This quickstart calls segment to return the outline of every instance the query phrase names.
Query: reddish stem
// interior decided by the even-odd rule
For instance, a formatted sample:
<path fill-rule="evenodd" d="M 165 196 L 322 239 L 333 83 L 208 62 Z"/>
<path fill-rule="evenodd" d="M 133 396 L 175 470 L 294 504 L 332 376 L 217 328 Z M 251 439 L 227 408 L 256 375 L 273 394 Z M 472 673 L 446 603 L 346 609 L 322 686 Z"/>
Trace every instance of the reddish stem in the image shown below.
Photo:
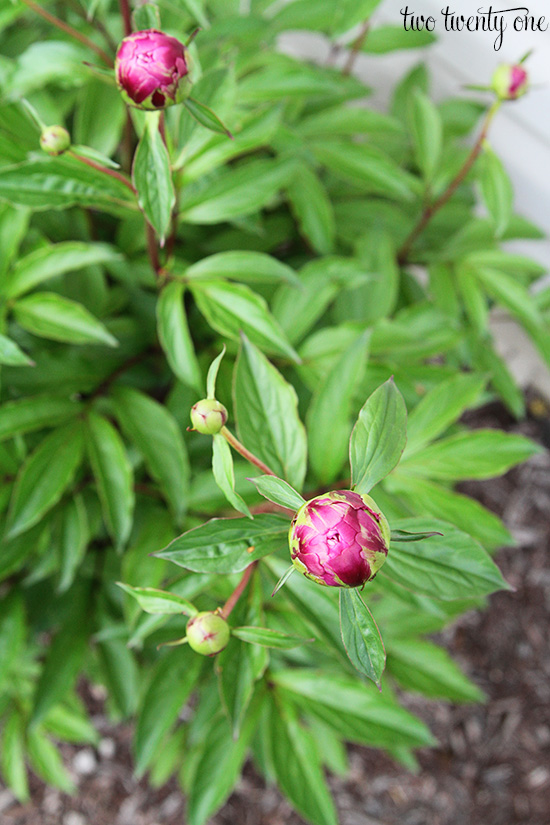
<path fill-rule="evenodd" d="M 247 585 L 257 566 L 258 562 L 254 561 L 246 568 L 239 583 L 224 605 L 220 612 L 222 618 L 227 619 L 237 603 L 240 597 L 246 588 Z"/>
<path fill-rule="evenodd" d="M 248 461 L 259 469 L 262 473 L 274 476 L 276 475 L 271 469 L 252 453 L 224 426 L 220 431 L 230 445 L 242 456 Z"/>
<path fill-rule="evenodd" d="M 155 232 L 150 223 L 146 219 L 147 250 L 150 262 L 153 269 L 156 275 L 159 275 L 162 269 L 159 256 L 159 252 L 156 240 Z"/>
<path fill-rule="evenodd" d="M 132 33 L 132 29 L 131 12 L 129 4 L 129 0 L 119 0 L 119 4 L 121 13 L 123 20 L 124 29 L 125 37 Z"/>
<path fill-rule="evenodd" d="M 73 151 L 69 150 L 68 154 L 74 158 L 94 169 L 112 177 L 123 184 L 132 191 L 133 194 L 136 194 L 136 190 L 130 180 L 122 174 L 115 170 L 106 168 L 100 164 Z"/>
<path fill-rule="evenodd" d="M 481 131 L 471 152 L 461 169 L 442 194 L 436 201 L 425 208 L 418 223 L 405 241 L 398 253 L 398 263 L 402 265 L 406 263 L 412 247 L 434 216 L 450 199 L 466 178 L 482 150 L 492 120 L 500 105 L 500 101 L 496 101 L 489 110 Z"/>
<path fill-rule="evenodd" d="M 32 0 L 23 0 L 24 3 L 36 13 L 55 26 L 83 44 L 95 52 L 109 67 L 113 67 L 113 61 L 106 52 L 89 38 L 59 18 L 44 9 Z"/>
<path fill-rule="evenodd" d="M 351 74 L 359 53 L 368 35 L 370 28 L 370 22 L 368 19 L 363 22 L 362 27 L 358 36 L 353 43 L 346 63 L 342 71 L 342 76 L 348 76 Z"/>

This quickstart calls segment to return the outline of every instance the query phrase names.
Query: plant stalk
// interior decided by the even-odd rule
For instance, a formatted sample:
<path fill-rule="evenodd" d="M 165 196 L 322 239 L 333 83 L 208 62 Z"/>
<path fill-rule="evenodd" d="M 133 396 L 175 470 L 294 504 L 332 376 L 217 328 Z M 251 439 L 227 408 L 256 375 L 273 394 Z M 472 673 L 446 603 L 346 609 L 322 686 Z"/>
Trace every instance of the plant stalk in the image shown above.
<path fill-rule="evenodd" d="M 53 15 L 32 0 L 22 0 L 25 4 L 44 19 L 78 41 L 85 45 L 96 53 L 109 67 L 113 68 L 113 61 L 106 52 L 89 38 L 59 18 Z"/>
<path fill-rule="evenodd" d="M 256 456 L 252 453 L 224 426 L 219 433 L 225 437 L 225 438 L 230 445 L 237 452 L 248 461 L 259 469 L 264 474 L 275 476 L 276 474 Z"/>
<path fill-rule="evenodd" d="M 411 249 L 418 238 L 426 228 L 434 216 L 451 198 L 458 188 L 464 181 L 474 165 L 481 152 L 488 133 L 489 128 L 493 119 L 501 104 L 500 99 L 493 103 L 488 112 L 481 131 L 471 152 L 461 169 L 442 194 L 435 202 L 426 206 L 419 221 L 405 241 L 398 253 L 398 262 L 401 266 L 407 262 Z"/>
<path fill-rule="evenodd" d="M 220 612 L 222 618 L 227 619 L 234 608 L 249 582 L 257 566 L 258 562 L 254 561 L 246 568 L 239 583 L 224 605 Z"/>

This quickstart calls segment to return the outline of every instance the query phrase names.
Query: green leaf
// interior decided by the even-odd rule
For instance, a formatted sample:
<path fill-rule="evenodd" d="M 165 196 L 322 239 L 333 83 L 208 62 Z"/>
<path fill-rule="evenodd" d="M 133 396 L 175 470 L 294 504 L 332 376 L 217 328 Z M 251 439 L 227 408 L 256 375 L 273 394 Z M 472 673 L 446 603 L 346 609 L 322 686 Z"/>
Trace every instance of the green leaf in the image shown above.
<path fill-rule="evenodd" d="M 541 447 L 525 437 L 496 430 L 478 430 L 461 432 L 436 442 L 403 460 L 398 472 L 430 478 L 450 480 L 483 479 L 501 475 L 514 466 L 541 452 Z"/>
<path fill-rule="evenodd" d="M 391 542 L 415 542 L 424 540 L 437 535 L 442 536 L 443 534 L 436 531 L 426 532 L 421 532 L 413 533 L 401 530 L 391 530 Z"/>
<path fill-rule="evenodd" d="M 417 187 L 417 180 L 381 151 L 366 145 L 328 139 L 314 144 L 312 149 L 317 159 L 338 177 L 350 182 L 362 190 L 382 195 L 388 198 L 403 201 L 412 200 Z"/>
<path fill-rule="evenodd" d="M 61 157 L 27 161 L 0 169 L 0 199 L 5 200 L 15 205 L 30 206 L 36 211 L 55 209 L 65 209 L 76 205 L 98 209 L 117 215 L 128 214 L 128 210 L 135 210 L 134 197 L 130 191 L 123 183 L 72 158 Z"/>
<path fill-rule="evenodd" d="M 43 725 L 44 729 L 49 733 L 53 734 L 56 739 L 74 743 L 88 743 L 96 746 L 99 744 L 100 736 L 86 715 L 85 711 L 78 709 L 71 708 L 62 704 L 57 704 L 49 711 L 44 720 Z"/>
<path fill-rule="evenodd" d="M 286 282 L 300 287 L 300 282 L 295 273 L 289 266 L 269 255 L 260 252 L 231 250 L 226 252 L 222 252 L 205 257 L 194 263 L 185 270 L 185 278 L 193 281 L 200 280 L 214 280 L 227 279 L 252 283 L 269 283 Z"/>
<path fill-rule="evenodd" d="M 192 98 L 187 98 L 184 102 L 185 107 L 196 121 L 206 128 L 212 131 L 226 136 L 232 139 L 232 134 L 213 111 L 199 101 Z"/>
<path fill-rule="evenodd" d="M 338 607 L 334 588 L 323 588 L 301 576 L 294 576 L 286 580 L 285 587 L 285 596 L 296 609 L 301 617 L 311 628 L 315 636 L 337 655 L 340 663 L 344 668 L 349 667 L 349 661 L 342 643 L 342 639 L 339 630 Z M 265 558 L 263 565 L 271 572 L 274 583 L 287 571 L 287 563 L 281 559 L 273 557 Z"/>
<path fill-rule="evenodd" d="M 478 400 L 485 386 L 487 380 L 485 376 L 473 373 L 465 373 L 456 375 L 440 383 L 424 396 L 419 403 L 409 415 L 407 425 L 407 444 L 404 453 L 404 457 L 412 454 L 440 435 L 462 415 L 464 411 L 474 406 Z"/>
<path fill-rule="evenodd" d="M 432 180 L 440 163 L 443 145 L 443 128 L 441 118 L 437 109 L 427 95 L 423 93 L 420 89 L 416 88 L 412 96 L 411 105 L 411 122 L 415 153 L 417 163 L 427 181 Z"/>
<path fill-rule="evenodd" d="M 435 42 L 436 38 L 434 34 L 426 30 L 416 31 L 410 30 L 406 31 L 402 25 L 382 25 L 370 31 L 364 43 L 361 48 L 361 50 L 370 54 L 385 54 L 396 50 L 422 48 Z"/>
<path fill-rule="evenodd" d="M 59 548 L 60 559 L 58 592 L 63 593 L 71 586 L 79 566 L 83 558 L 90 539 L 90 533 L 86 508 L 81 495 L 76 495 L 66 503 L 61 513 Z"/>
<path fill-rule="evenodd" d="M 109 421 L 96 413 L 90 413 L 88 417 L 88 435 L 87 440 L 88 452 L 107 528 L 119 548 L 125 544 L 129 536 L 132 525 L 134 505 L 133 472 L 122 441 L 118 433 Z"/>
<path fill-rule="evenodd" d="M 162 244 L 169 229 L 172 215 L 172 211 L 175 205 L 175 192 L 171 173 L 169 156 L 158 127 L 159 123 L 157 113 L 147 113 L 145 127 L 134 156 L 132 171 L 132 179 L 138 194 L 138 202 L 148 221 L 155 230 Z"/>
<path fill-rule="evenodd" d="M 184 614 L 191 617 L 197 614 L 197 610 L 193 604 L 177 594 L 150 587 L 134 587 L 120 582 L 116 582 L 117 585 L 136 600 L 142 609 L 149 614 Z"/>
<path fill-rule="evenodd" d="M 281 696 L 276 696 L 270 715 L 270 741 L 272 762 L 278 785 L 299 813 L 314 825 L 337 825 L 337 815 L 323 772 L 317 747 L 309 731 L 299 723 L 296 712 L 291 704 Z"/>
<path fill-rule="evenodd" d="M 65 793 L 72 795 L 75 791 L 75 784 L 64 767 L 59 751 L 40 728 L 31 728 L 27 735 L 27 746 L 31 767 L 46 783 L 59 788 Z"/>
<path fill-rule="evenodd" d="M 388 669 L 404 689 L 420 693 L 429 697 L 445 699 L 455 702 L 478 702 L 484 699 L 484 693 L 466 677 L 445 650 L 428 642 L 408 639 L 393 639 L 388 645 Z"/>
<path fill-rule="evenodd" d="M 35 366 L 34 362 L 17 346 L 17 344 L 5 336 L 0 333 L 0 364 L 8 366 Z"/>
<path fill-rule="evenodd" d="M 21 594 L 13 590 L 0 601 L 0 695 L 4 690 L 6 685 L 9 681 L 11 668 L 21 654 L 26 637 L 26 630 L 25 609 Z"/>
<path fill-rule="evenodd" d="M 386 576 L 407 589 L 446 601 L 484 596 L 501 589 L 509 589 L 498 568 L 479 544 L 471 537 L 449 524 L 432 519 L 413 518 L 400 521 L 397 528 L 412 531 L 428 531 L 436 529 L 443 534 L 443 538 L 436 536 L 414 544 L 391 545 L 387 560 L 381 572 L 382 577 Z"/>
<path fill-rule="evenodd" d="M 264 674 L 269 660 L 266 648 L 246 644 L 232 633 L 231 638 L 226 648 L 217 656 L 215 665 L 221 702 L 230 724 L 233 738 L 238 739 L 244 718 L 253 696 L 255 684 Z M 241 599 L 232 615 L 234 620 L 238 625 L 263 622 L 263 596 L 257 572 L 253 577 L 247 592 L 247 600 Z"/>
<path fill-rule="evenodd" d="M 291 207 L 297 219 L 301 233 L 310 243 L 314 251 L 322 255 L 327 255 L 333 252 L 336 228 L 332 205 L 325 188 L 316 174 L 305 166 L 301 166 L 296 172 L 287 190 Z"/>
<path fill-rule="evenodd" d="M 237 740 L 233 740 L 227 721 L 223 715 L 215 716 L 210 726 L 204 733 L 203 740 L 199 746 L 194 780 L 188 789 L 187 825 L 204 825 L 213 813 L 220 807 L 230 794 L 241 772 L 251 739 L 256 729 L 260 703 L 253 699 Z"/>
<path fill-rule="evenodd" d="M 294 648 L 302 644 L 311 642 L 315 640 L 299 636 L 284 633 L 280 631 L 262 627 L 253 627 L 244 626 L 231 629 L 232 635 L 245 642 L 258 645 L 285 650 Z"/>
<path fill-rule="evenodd" d="M 291 694 L 293 700 L 308 712 L 320 717 L 336 731 L 350 741 L 388 748 L 398 744 L 420 747 L 434 744 L 433 738 L 426 726 L 394 701 L 388 691 L 382 693 L 353 676 L 338 673 L 332 674 L 309 668 L 294 668 L 275 671 L 269 677 L 278 687 Z"/>
<path fill-rule="evenodd" d="M 285 481 L 275 476 L 268 475 L 264 475 L 259 477 L 249 479 L 255 486 L 259 493 L 267 499 L 281 506 L 295 511 L 299 509 L 306 503 L 304 498 Z"/>
<path fill-rule="evenodd" d="M 226 351 L 225 345 L 224 344 L 221 353 L 212 361 L 207 374 L 206 389 L 207 387 L 207 398 L 213 400 L 215 399 L 215 390 L 217 377 L 220 365 Z"/>
<path fill-rule="evenodd" d="M 258 514 L 253 521 L 246 519 L 213 519 L 185 533 L 174 541 L 164 550 L 153 555 L 172 561 L 180 566 L 195 572 L 212 572 L 223 574 L 242 571 L 253 561 L 263 557 L 285 543 L 289 525 L 288 520 L 271 514 Z"/>
<path fill-rule="evenodd" d="M 177 518 L 181 518 L 186 506 L 186 495 L 189 484 L 189 469 L 186 450 L 181 431 L 176 421 L 166 407 L 135 389 L 127 387 L 116 387 L 112 392 L 116 416 L 123 430 L 143 455 L 147 467 L 153 479 L 159 483 L 164 494 Z"/>
<path fill-rule="evenodd" d="M 365 372 L 371 333 L 367 329 L 344 351 L 313 396 L 307 415 L 307 427 L 310 462 L 317 479 L 323 484 L 329 484 L 337 478 L 345 462 L 351 428 L 351 414 L 355 392 Z"/>
<path fill-rule="evenodd" d="M 21 713 L 14 707 L 4 719 L 0 753 L 0 764 L 6 785 L 11 789 L 19 801 L 23 803 L 29 800 L 29 790 L 25 762 L 25 727 Z"/>
<path fill-rule="evenodd" d="M 8 516 L 6 538 L 13 538 L 36 524 L 60 499 L 71 483 L 82 458 L 83 445 L 82 430 L 80 424 L 70 424 L 56 430 L 43 439 L 22 465 L 17 477 L 14 488 Z"/>
<path fill-rule="evenodd" d="M 392 494 L 401 496 L 405 495 L 414 511 L 417 515 L 430 515 L 438 519 L 449 522 L 470 535 L 490 550 L 503 546 L 513 546 L 514 540 L 500 519 L 475 500 L 434 483 L 418 478 L 395 477 L 388 486 Z"/>
<path fill-rule="evenodd" d="M 396 466 L 404 449 L 406 441 L 406 425 L 407 415 L 404 399 L 391 378 L 372 394 L 361 410 L 350 438 L 350 459 L 353 487 L 358 493 L 366 494 Z"/>
<path fill-rule="evenodd" d="M 340 590 L 340 626 L 343 643 L 351 662 L 358 671 L 364 674 L 380 688 L 381 677 L 386 663 L 386 654 L 380 632 L 368 607 L 357 590 Z"/>
<path fill-rule="evenodd" d="M 156 311 L 157 319 L 157 329 L 160 342 L 171 369 L 178 379 L 191 388 L 201 392 L 202 378 L 189 330 L 183 301 L 184 284 L 173 281 L 163 287 L 158 298 Z"/>
<path fill-rule="evenodd" d="M 501 161 L 491 149 L 486 144 L 481 169 L 480 182 L 483 199 L 494 224 L 497 237 L 501 237 L 507 228 L 512 216 L 514 192 L 510 179 Z"/>
<path fill-rule="evenodd" d="M 67 618 L 49 646 L 43 668 L 37 685 L 31 719 L 31 725 L 36 725 L 41 722 L 53 706 L 57 704 L 72 688 L 81 667 L 88 643 L 89 629 L 89 621 L 88 616 L 89 606 L 88 591 L 79 586 Z"/>
<path fill-rule="evenodd" d="M 80 404 L 68 398 L 45 395 L 24 398 L 4 403 L 0 408 L 0 441 L 22 434 L 61 424 L 77 415 L 81 410 Z"/>
<path fill-rule="evenodd" d="M 112 347 L 118 346 L 118 342 L 98 319 L 93 316 L 83 305 L 54 293 L 40 292 L 21 299 L 14 304 L 13 309 L 17 322 L 26 330 L 38 336 L 58 341 L 76 344 L 105 344 Z"/>
<path fill-rule="evenodd" d="M 19 260 L 13 268 L 8 276 L 4 294 L 9 298 L 16 298 L 52 277 L 57 277 L 65 273 L 79 270 L 85 267 L 120 259 L 120 255 L 111 247 L 106 244 L 95 244 L 69 241 L 40 247 Z"/>
<path fill-rule="evenodd" d="M 123 718 L 127 718 L 135 712 L 138 702 L 140 685 L 139 674 L 135 658 L 127 646 L 125 639 L 115 638 L 98 642 L 98 648 L 108 691 Z"/>
<path fill-rule="evenodd" d="M 218 486 L 222 491 L 229 502 L 235 509 L 252 519 L 253 517 L 247 505 L 240 495 L 235 490 L 235 480 L 232 455 L 230 447 L 222 434 L 213 435 L 213 446 L 212 469 L 214 477 Z"/>
<path fill-rule="evenodd" d="M 253 343 L 270 353 L 286 357 L 297 363 L 300 359 L 277 322 L 272 316 L 264 299 L 244 285 L 232 284 L 222 281 L 206 281 L 192 284 L 191 288 L 199 309 L 211 326 L 222 335 L 238 341 L 241 332 L 247 335 Z"/>
<path fill-rule="evenodd" d="M 266 464 L 277 475 L 284 478 L 297 489 L 301 489 L 306 472 L 307 446 L 305 430 L 298 416 L 298 400 L 294 389 L 265 357 L 247 338 L 243 336 L 241 349 L 236 363 L 234 375 L 234 406 L 239 435 L 244 445 Z"/>
<path fill-rule="evenodd" d="M 180 216 L 186 223 L 213 224 L 252 214 L 270 203 L 279 191 L 285 187 L 293 174 L 295 167 L 293 162 L 286 159 L 278 160 L 253 160 L 234 169 L 230 167 L 219 174 L 206 188 L 190 185 L 183 191 L 180 204 Z M 2 181 L 0 175 L 0 197 L 2 193 Z"/>
<path fill-rule="evenodd" d="M 138 715 L 133 748 L 135 755 L 135 772 L 137 777 L 141 777 L 150 765 L 166 735 L 178 717 L 197 681 L 202 663 L 200 657 L 190 650 L 179 648 L 177 652 L 163 655 L 155 665 L 153 675 L 141 701 Z"/>

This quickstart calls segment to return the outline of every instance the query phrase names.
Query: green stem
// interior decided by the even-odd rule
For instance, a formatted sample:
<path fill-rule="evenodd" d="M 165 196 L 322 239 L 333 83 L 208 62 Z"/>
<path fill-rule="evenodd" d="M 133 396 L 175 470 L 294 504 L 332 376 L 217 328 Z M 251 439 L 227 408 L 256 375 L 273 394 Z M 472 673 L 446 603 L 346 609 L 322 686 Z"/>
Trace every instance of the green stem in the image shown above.
<path fill-rule="evenodd" d="M 96 53 L 109 67 L 113 67 L 113 62 L 103 49 L 86 36 L 65 22 L 44 9 L 32 0 L 22 0 L 25 4 L 44 19 L 78 41 L 85 45 Z"/>
<path fill-rule="evenodd" d="M 488 112 L 481 131 L 467 159 L 461 169 L 442 194 L 435 202 L 425 207 L 420 219 L 407 238 L 398 253 L 398 262 L 401 266 L 406 263 L 413 245 L 439 210 L 447 204 L 458 188 L 464 181 L 474 165 L 481 152 L 488 133 L 489 128 L 493 119 L 501 104 L 500 99 L 493 103 Z"/>
<path fill-rule="evenodd" d="M 219 433 L 225 437 L 225 438 L 230 445 L 237 452 L 248 461 L 259 469 L 262 473 L 274 476 L 276 475 L 271 469 L 252 453 L 224 426 Z"/>

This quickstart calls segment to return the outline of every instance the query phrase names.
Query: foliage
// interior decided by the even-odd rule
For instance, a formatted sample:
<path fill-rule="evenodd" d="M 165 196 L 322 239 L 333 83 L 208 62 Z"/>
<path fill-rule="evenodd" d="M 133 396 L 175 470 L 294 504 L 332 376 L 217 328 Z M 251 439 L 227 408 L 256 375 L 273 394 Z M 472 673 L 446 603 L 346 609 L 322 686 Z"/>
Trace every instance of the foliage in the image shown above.
<path fill-rule="evenodd" d="M 336 66 L 314 66 L 276 51 L 277 37 L 286 30 L 307 29 L 373 54 L 427 44 L 386 25 L 355 41 L 354 28 L 373 12 L 378 2 L 177 0 L 139 9 L 140 26 L 159 19 L 163 30 L 184 40 L 199 25 L 202 30 L 190 47 L 197 73 L 189 104 L 165 111 L 163 143 L 157 114 L 126 109 L 96 48 L 111 57 L 124 32 L 115 0 L 80 0 L 61 9 L 65 22 L 85 37 L 80 43 L 17 0 L 0 11 L 0 362 L 3 366 L 0 413 L 0 706 L 3 778 L 21 800 L 29 796 L 26 767 L 69 793 L 73 789 L 54 742 L 98 740 L 77 689 L 80 676 L 106 685 L 113 719 L 135 718 L 135 771 L 159 785 L 176 772 L 188 797 L 188 825 L 204 824 L 230 794 L 248 754 L 268 781 L 275 781 L 304 819 L 318 825 L 338 822 L 323 773 L 341 762 L 342 741 L 380 747 L 411 768 L 415 749 L 434 743 L 428 728 L 398 704 L 395 687 L 457 702 L 479 701 L 481 694 L 442 648 L 425 639 L 465 610 L 483 606 L 489 593 L 507 586 L 489 554 L 512 539 L 496 515 L 454 489 L 456 482 L 500 475 L 538 450 L 529 440 L 494 430 L 469 431 L 459 423 L 462 412 L 497 396 L 519 417 L 524 398 L 494 347 L 487 319 L 493 305 L 510 311 L 549 362 L 548 290 L 533 298 L 528 288 L 542 270 L 532 260 L 502 250 L 503 240 L 541 237 L 537 228 L 515 214 L 507 172 L 486 142 L 477 141 L 478 160 L 459 178 L 471 154 L 463 139 L 479 129 L 485 105 L 465 98 L 432 103 L 426 68 L 417 66 L 395 89 L 388 115 L 362 105 L 370 90 Z M 387 563 L 364 591 L 322 588 L 295 574 L 270 598 L 288 567 L 288 514 L 318 492 L 352 487 L 373 497 L 390 521 L 393 537 Z M 229 623 L 235 633 L 216 659 L 203 659 L 187 647 L 164 647 L 184 637 L 188 618 L 232 602 Z M 187 431 L 190 408 L 206 391 L 229 409 L 228 430 L 211 437 Z M 65 124 L 74 139 L 71 151 L 46 158 L 38 148 L 41 125 Z M 184 724 L 179 711 L 192 696 L 194 713 Z"/>

